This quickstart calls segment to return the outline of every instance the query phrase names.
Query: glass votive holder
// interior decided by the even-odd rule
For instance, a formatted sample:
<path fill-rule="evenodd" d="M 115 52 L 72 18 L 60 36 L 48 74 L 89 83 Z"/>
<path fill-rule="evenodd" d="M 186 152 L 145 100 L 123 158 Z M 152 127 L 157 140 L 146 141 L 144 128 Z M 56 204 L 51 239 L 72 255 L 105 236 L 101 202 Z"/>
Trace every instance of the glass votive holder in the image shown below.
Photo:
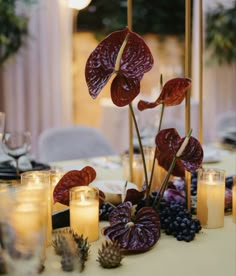
<path fill-rule="evenodd" d="M 45 243 L 46 232 L 45 231 L 45 212 L 42 211 L 45 205 L 43 201 L 35 200 L 34 194 L 26 196 L 23 186 L 19 185 L 14 187 L 0 188 L 0 202 L 5 204 L 0 204 L 0 215 L 1 237 L 1 243 L 4 247 L 4 257 L 7 267 L 7 273 L 10 275 L 36 275 L 37 273 L 43 258 L 42 254 Z"/>
<path fill-rule="evenodd" d="M 52 213 L 56 212 L 61 211 L 68 207 L 69 206 L 62 205 L 64 204 L 58 203 L 58 202 L 54 204 L 53 194 L 54 190 L 55 187 L 66 172 L 62 170 L 51 170 L 50 173 L 50 179 L 51 197 L 51 205 Z"/>
<path fill-rule="evenodd" d="M 99 235 L 99 192 L 97 188 L 84 186 L 76 187 L 70 189 L 70 228 L 78 234 L 84 236 L 84 238 L 88 238 L 88 241 L 94 241 L 98 239 Z"/>
<path fill-rule="evenodd" d="M 224 218 L 225 196 L 225 171 L 216 169 L 201 169 L 198 171 L 197 190 L 197 216 L 201 223 L 202 227 L 207 228 L 219 228 L 224 226 Z"/>
<path fill-rule="evenodd" d="M 46 234 L 47 240 L 46 245 L 49 246 L 51 245 L 52 235 L 52 205 L 51 196 L 50 175 L 50 171 L 27 171 L 29 172 L 22 173 L 21 176 L 21 185 L 25 187 L 24 192 L 24 197 L 26 201 L 28 197 L 34 197 L 36 201 L 37 200 L 44 201 L 45 205 L 46 219 L 46 223 L 45 221 L 46 226 L 47 236 Z"/>
<path fill-rule="evenodd" d="M 236 222 L 236 176 L 233 176 L 233 180 L 232 193 L 232 219 L 235 224 Z"/>
<path fill-rule="evenodd" d="M 155 161 L 152 179 L 151 190 L 152 192 L 157 191 L 159 190 L 167 173 L 166 170 L 159 165 L 157 159 L 155 159 Z M 145 157 L 149 182 L 150 182 L 150 180 L 153 164 L 156 148 L 152 146 L 144 146 L 143 148 Z"/>
<path fill-rule="evenodd" d="M 141 154 L 134 154 L 133 156 L 132 169 L 133 179 L 131 179 L 130 172 L 130 158 L 129 154 L 126 154 L 122 156 L 122 162 L 123 174 L 123 178 L 128 181 L 130 181 L 136 185 L 139 191 L 140 190 L 141 192 L 144 182 L 144 174 L 143 163 Z"/>
<path fill-rule="evenodd" d="M 153 163 L 153 160 L 155 152 L 155 147 L 151 146 L 144 146 L 143 148 L 145 159 L 147 170 L 149 172 L 151 172 Z"/>

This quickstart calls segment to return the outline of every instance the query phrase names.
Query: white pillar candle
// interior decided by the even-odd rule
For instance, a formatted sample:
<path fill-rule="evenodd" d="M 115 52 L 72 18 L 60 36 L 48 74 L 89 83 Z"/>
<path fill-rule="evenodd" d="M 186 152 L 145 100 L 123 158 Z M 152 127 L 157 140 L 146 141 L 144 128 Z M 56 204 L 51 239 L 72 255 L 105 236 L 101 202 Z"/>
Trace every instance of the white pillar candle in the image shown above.
<path fill-rule="evenodd" d="M 133 181 L 137 186 L 140 191 L 142 190 L 142 187 L 144 183 L 144 171 L 142 159 L 141 155 L 140 154 L 139 158 L 134 158 L 133 163 Z"/>
<path fill-rule="evenodd" d="M 163 167 L 159 166 L 158 162 L 159 161 L 155 160 L 155 164 L 152 179 L 151 190 L 152 192 L 157 191 L 159 190 L 167 173 L 167 172 Z M 150 179 L 153 165 L 153 161 L 156 149 L 155 147 L 149 146 L 144 146 L 144 149 L 143 147 L 146 163 L 148 176 L 148 180 L 150 184 Z M 144 174 L 143 177 L 142 181 L 144 181 Z M 143 171 L 143 166 L 142 168 L 142 173 Z"/>
<path fill-rule="evenodd" d="M 137 186 L 139 190 L 142 190 L 142 187 L 144 183 L 144 171 L 142 158 L 141 154 L 134 154 L 133 157 L 132 169 L 133 171 L 133 183 Z M 129 162 L 129 154 L 123 156 L 122 161 L 123 171 L 123 175 L 124 179 L 130 181 L 131 179 L 130 180 Z"/>
<path fill-rule="evenodd" d="M 32 238 L 32 236 L 36 233 L 40 231 L 43 232 L 43 227 L 44 227 L 43 223 L 45 219 L 45 215 L 42 215 L 42 210 L 40 205 L 41 204 L 34 201 L 30 202 L 29 201 L 27 202 L 23 202 L 17 203 L 13 213 L 12 214 L 11 219 L 12 217 L 12 222 L 14 226 L 17 233 L 18 234 L 22 237 L 27 238 Z"/>
<path fill-rule="evenodd" d="M 99 207 L 98 190 L 95 188 L 84 186 L 75 187 L 70 190 L 70 228 L 78 234 L 88 238 L 88 241 L 94 241 L 98 239 L 99 229 Z"/>
<path fill-rule="evenodd" d="M 234 223 L 236 223 L 236 176 L 234 176 L 233 179 L 232 195 L 232 218 Z"/>
<path fill-rule="evenodd" d="M 197 195 L 197 216 L 201 223 L 204 228 L 219 228 L 224 226 L 224 217 L 225 195 L 225 172 L 221 170 L 205 169 L 207 170 L 199 170 L 198 174 Z"/>
<path fill-rule="evenodd" d="M 22 184 L 8 190 L 1 194 L 1 203 L 4 195 L 5 200 L 4 201 L 5 208 L 4 209 L 0 203 L 1 215 L 1 222 L 4 222 L 2 229 L 2 238 L 4 246 L 4 255 L 8 269 L 9 275 L 36 275 L 38 269 L 39 263 L 45 259 L 45 238 L 46 234 L 45 227 L 46 214 L 45 209 L 46 204 L 42 201 L 36 200 L 35 194 L 25 190 Z"/>
<path fill-rule="evenodd" d="M 51 246 L 52 234 L 52 207 L 51 196 L 50 175 L 50 171 L 31 171 L 21 174 L 21 183 L 29 192 L 29 193 L 28 197 L 32 197 L 34 194 L 35 200 L 44 201 L 46 206 L 46 210 L 47 218 L 45 222 L 45 227 L 47 235 L 46 234 L 47 240 L 46 238 L 47 242 L 46 241 L 47 246 Z M 26 195 L 25 200 L 27 200 L 27 196 Z"/>
<path fill-rule="evenodd" d="M 157 160 L 156 159 L 155 167 L 154 171 L 152 184 L 151 189 L 151 191 L 155 191 L 159 190 L 166 176 L 167 172 L 164 168 L 159 165 Z"/>

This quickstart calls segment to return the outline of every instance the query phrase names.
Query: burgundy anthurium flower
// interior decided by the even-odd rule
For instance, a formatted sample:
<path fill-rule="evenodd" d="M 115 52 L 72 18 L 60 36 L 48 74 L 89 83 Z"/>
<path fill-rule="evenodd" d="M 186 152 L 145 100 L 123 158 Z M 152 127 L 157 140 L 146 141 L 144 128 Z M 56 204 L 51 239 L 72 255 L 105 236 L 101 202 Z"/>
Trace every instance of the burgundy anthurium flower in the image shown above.
<path fill-rule="evenodd" d="M 137 253 L 144 252 L 149 250 L 156 244 L 160 237 L 161 233 L 160 218 L 156 211 L 151 207 L 144 207 L 139 210 L 135 215 L 132 215 L 132 206 L 133 208 L 132 202 L 126 201 L 117 206 L 114 210 L 110 213 L 109 218 L 110 225 L 103 228 L 102 232 L 104 236 L 113 241 L 118 241 L 119 244 L 122 251 L 128 253 Z"/>
<path fill-rule="evenodd" d="M 89 92 L 92 98 L 96 98 L 107 83 L 111 76 L 115 73 L 116 75 L 111 85 L 111 97 L 114 104 L 120 107 L 130 104 L 133 100 L 140 92 L 140 82 L 144 74 L 152 68 L 153 64 L 153 58 L 149 48 L 140 36 L 126 28 L 126 29 L 114 32 L 101 41 L 95 49 L 90 55 L 87 61 L 85 71 L 85 76 Z"/>
<path fill-rule="evenodd" d="M 168 170 L 174 157 L 179 153 L 179 150 L 185 140 L 185 137 L 182 139 L 174 128 L 170 128 L 168 129 L 164 129 L 160 131 L 157 135 L 155 140 L 158 150 L 157 157 L 159 165 Z M 174 168 L 172 174 L 176 176 L 184 176 L 185 170 L 192 172 L 196 171 L 200 167 L 202 163 L 203 157 L 203 150 L 201 145 L 197 139 L 191 136 L 190 136 L 187 144 L 178 157 L 177 155 L 177 160 Z"/>
<path fill-rule="evenodd" d="M 96 177 L 96 172 L 93 167 L 89 166 L 85 166 L 82 170 L 72 170 L 67 172 L 59 181 L 54 189 L 53 193 L 54 203 L 58 202 L 65 205 L 69 206 L 69 190 L 74 187 L 77 186 L 88 186 Z"/>
<path fill-rule="evenodd" d="M 173 106 L 177 105 L 181 103 L 185 97 L 186 93 L 189 88 L 191 84 L 191 80 L 188 78 L 175 78 L 166 82 L 162 89 L 160 94 L 156 101 L 152 102 L 148 102 L 146 101 L 140 100 L 138 104 L 138 108 L 141 112 L 142 111 L 146 109 L 154 108 L 160 104 L 164 104 L 167 106 Z"/>

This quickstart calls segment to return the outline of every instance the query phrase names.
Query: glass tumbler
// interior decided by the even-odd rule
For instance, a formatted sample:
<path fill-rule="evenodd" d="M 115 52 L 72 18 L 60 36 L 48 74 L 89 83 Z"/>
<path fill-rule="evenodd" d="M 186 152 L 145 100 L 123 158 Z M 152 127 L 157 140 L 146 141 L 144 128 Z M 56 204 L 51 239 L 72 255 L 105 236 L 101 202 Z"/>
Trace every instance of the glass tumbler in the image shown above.
<path fill-rule="evenodd" d="M 3 252 L 8 274 L 11 275 L 37 275 L 42 259 L 42 252 L 45 241 L 45 218 L 42 212 L 44 202 L 35 201 L 33 196 L 27 200 L 22 197 L 22 187 L 18 186 L 13 188 L 8 188 L 4 191 L 0 192 L 0 202 L 5 204 L 0 204 L 0 218 L 2 238 L 2 244 L 4 248 Z"/>
<path fill-rule="evenodd" d="M 90 241 L 94 241 L 98 239 L 99 235 L 99 190 L 93 187 L 81 186 L 79 187 L 75 187 L 70 190 L 70 226 L 77 234 L 82 235 Z"/>
<path fill-rule="evenodd" d="M 25 186 L 24 194 L 26 201 L 29 195 L 30 196 L 35 195 L 35 200 L 42 201 L 45 203 L 46 220 L 45 223 L 46 235 L 47 239 L 46 246 L 48 246 L 51 244 L 52 236 L 52 205 L 51 196 L 50 175 L 50 171 L 27 171 L 29 172 L 22 173 L 21 176 L 21 185 Z M 41 194 L 42 196 L 44 198 L 41 198 Z"/>
<path fill-rule="evenodd" d="M 235 224 L 236 222 L 236 176 L 233 176 L 233 180 L 232 195 L 232 219 Z"/>
<path fill-rule="evenodd" d="M 224 218 L 225 196 L 225 171 L 216 169 L 202 169 L 198 171 L 197 190 L 197 216 L 201 223 L 204 228 L 219 228 L 224 226 Z"/>
<path fill-rule="evenodd" d="M 144 182 L 144 174 L 143 163 L 141 154 L 134 154 L 133 156 L 132 169 L 133 177 L 132 182 L 137 186 L 138 190 L 140 190 L 141 192 Z M 122 156 L 123 177 L 125 180 L 130 181 L 131 181 L 130 172 L 130 158 L 129 154 L 126 154 Z"/>

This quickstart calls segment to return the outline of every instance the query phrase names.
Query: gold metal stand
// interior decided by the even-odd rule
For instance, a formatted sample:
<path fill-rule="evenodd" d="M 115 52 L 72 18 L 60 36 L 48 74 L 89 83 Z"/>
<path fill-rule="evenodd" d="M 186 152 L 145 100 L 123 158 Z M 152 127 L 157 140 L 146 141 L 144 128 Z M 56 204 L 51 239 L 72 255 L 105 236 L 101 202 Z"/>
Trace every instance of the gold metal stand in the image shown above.
<path fill-rule="evenodd" d="M 185 0 L 185 77 L 191 77 L 191 0 Z M 191 119 L 190 115 L 191 111 L 191 93 L 190 88 L 187 92 L 186 96 L 185 107 L 185 131 L 186 135 L 189 133 L 190 129 Z M 191 175 L 190 173 L 186 171 L 185 175 L 186 187 L 186 196 L 187 206 L 188 210 L 191 210 Z"/>

